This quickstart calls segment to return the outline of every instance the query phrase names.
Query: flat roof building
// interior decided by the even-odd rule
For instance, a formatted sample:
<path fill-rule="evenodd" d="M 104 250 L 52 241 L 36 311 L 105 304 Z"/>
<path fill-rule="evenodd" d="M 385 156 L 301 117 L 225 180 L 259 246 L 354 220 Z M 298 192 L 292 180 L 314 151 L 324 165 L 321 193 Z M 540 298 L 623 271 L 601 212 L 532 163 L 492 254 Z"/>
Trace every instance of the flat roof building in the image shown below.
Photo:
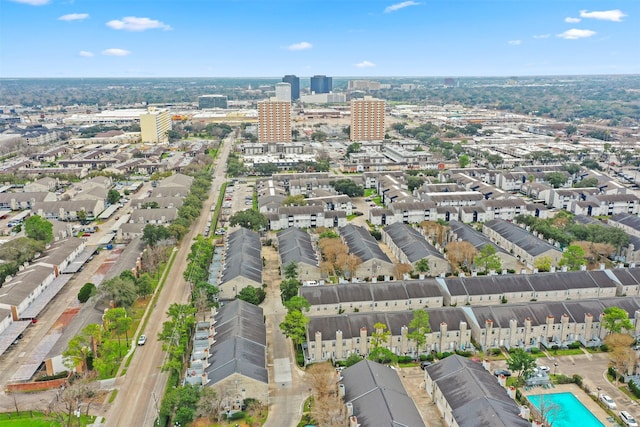
<path fill-rule="evenodd" d="M 279 142 L 292 142 L 291 129 L 291 103 L 287 101 L 279 101 L 269 100 L 258 102 L 258 114 L 259 118 L 258 133 L 258 139 L 260 143 Z"/>
<path fill-rule="evenodd" d="M 291 86 L 291 101 L 299 100 L 300 96 L 300 78 L 295 75 L 285 75 L 282 80 L 282 81 L 290 84 Z"/>
<path fill-rule="evenodd" d="M 227 96 L 223 95 L 211 94 L 213 95 L 203 95 L 198 97 L 198 108 L 201 109 L 219 108 L 226 109 L 227 107 Z"/>
<path fill-rule="evenodd" d="M 155 143 L 163 143 L 168 142 L 168 137 L 167 132 L 172 129 L 171 115 L 168 110 L 162 109 L 157 109 L 154 107 L 149 107 L 146 113 L 140 115 L 141 138 L 142 142 Z"/>
<path fill-rule="evenodd" d="M 353 141 L 380 141 L 384 139 L 385 131 L 385 101 L 367 96 L 363 99 L 351 100 L 351 115 L 350 138 Z"/>

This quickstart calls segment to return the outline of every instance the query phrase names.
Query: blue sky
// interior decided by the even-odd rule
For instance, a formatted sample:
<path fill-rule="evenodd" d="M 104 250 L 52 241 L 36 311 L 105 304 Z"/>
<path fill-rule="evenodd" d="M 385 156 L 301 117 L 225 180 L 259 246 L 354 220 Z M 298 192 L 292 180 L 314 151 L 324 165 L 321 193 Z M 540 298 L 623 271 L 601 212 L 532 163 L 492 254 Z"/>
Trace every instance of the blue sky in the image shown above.
<path fill-rule="evenodd" d="M 277 77 L 285 74 L 347 76 L 495 76 L 640 73 L 640 1 L 525 0 L 119 0 L 0 0 L 0 77 Z"/>

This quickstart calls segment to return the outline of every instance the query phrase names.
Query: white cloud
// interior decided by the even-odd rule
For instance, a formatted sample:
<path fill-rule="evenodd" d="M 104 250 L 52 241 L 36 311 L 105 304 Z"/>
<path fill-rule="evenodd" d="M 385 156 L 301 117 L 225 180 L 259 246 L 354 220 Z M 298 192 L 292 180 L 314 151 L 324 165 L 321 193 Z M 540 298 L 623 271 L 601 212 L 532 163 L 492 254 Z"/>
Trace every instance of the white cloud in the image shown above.
<path fill-rule="evenodd" d="M 618 9 L 613 10 L 603 11 L 591 11 L 591 12 L 584 10 L 580 11 L 580 16 L 583 18 L 587 18 L 617 22 L 621 22 L 623 17 L 628 16 Z"/>
<path fill-rule="evenodd" d="M 546 39 L 550 37 L 550 34 L 541 34 L 539 35 L 534 35 L 533 38 L 536 39 Z"/>
<path fill-rule="evenodd" d="M 393 12 L 407 7 L 420 5 L 420 3 L 410 0 L 399 3 L 394 4 L 389 6 L 385 8 L 384 12 L 387 13 Z"/>
<path fill-rule="evenodd" d="M 579 29 L 571 29 L 557 35 L 557 37 L 573 40 L 577 39 L 586 38 L 590 37 L 596 34 L 596 32 L 591 30 Z"/>
<path fill-rule="evenodd" d="M 92 52 L 88 51 L 80 51 L 79 54 L 79 56 L 89 58 L 89 57 L 93 57 L 95 55 Z"/>
<path fill-rule="evenodd" d="M 520 40 L 512 40 L 508 41 L 508 44 L 511 45 L 516 46 L 522 44 L 522 41 Z"/>
<path fill-rule="evenodd" d="M 370 68 L 375 67 L 375 64 L 369 61 L 365 60 L 359 63 L 353 65 L 358 68 Z"/>
<path fill-rule="evenodd" d="M 577 23 L 581 22 L 581 20 L 580 18 L 570 17 L 566 17 L 564 21 L 567 23 Z"/>
<path fill-rule="evenodd" d="M 28 5 L 37 6 L 45 5 L 49 3 L 51 1 L 49 0 L 11 0 L 17 3 L 28 4 Z"/>
<path fill-rule="evenodd" d="M 314 46 L 310 43 L 305 41 L 297 43 L 293 44 L 292 44 L 287 47 L 287 49 L 291 51 L 295 51 L 311 49 Z"/>
<path fill-rule="evenodd" d="M 74 13 L 65 15 L 59 17 L 58 20 L 65 21 L 70 21 L 83 20 L 88 18 L 90 14 L 82 13 Z"/>
<path fill-rule="evenodd" d="M 168 25 L 160 21 L 144 17 L 130 17 L 123 17 L 122 20 L 113 20 L 106 23 L 107 26 L 113 29 L 129 31 L 143 31 L 151 29 L 156 29 L 171 30 L 172 28 Z"/>
<path fill-rule="evenodd" d="M 110 48 L 102 51 L 102 55 L 111 56 L 126 56 L 130 54 L 131 54 L 131 52 L 123 49 L 115 48 Z"/>

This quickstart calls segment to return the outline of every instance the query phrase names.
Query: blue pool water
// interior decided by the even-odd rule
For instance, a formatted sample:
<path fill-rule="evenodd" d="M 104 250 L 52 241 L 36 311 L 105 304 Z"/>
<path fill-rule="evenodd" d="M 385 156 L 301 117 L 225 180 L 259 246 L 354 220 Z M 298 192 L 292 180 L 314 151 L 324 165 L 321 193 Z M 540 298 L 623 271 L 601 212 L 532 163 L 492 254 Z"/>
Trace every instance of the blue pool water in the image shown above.
<path fill-rule="evenodd" d="M 529 401 L 540 411 L 541 405 L 548 414 L 549 422 L 555 427 L 572 427 L 578 425 L 582 427 L 605 427 L 573 394 L 568 392 L 563 393 L 559 393 L 539 395 L 532 395 L 528 396 Z"/>

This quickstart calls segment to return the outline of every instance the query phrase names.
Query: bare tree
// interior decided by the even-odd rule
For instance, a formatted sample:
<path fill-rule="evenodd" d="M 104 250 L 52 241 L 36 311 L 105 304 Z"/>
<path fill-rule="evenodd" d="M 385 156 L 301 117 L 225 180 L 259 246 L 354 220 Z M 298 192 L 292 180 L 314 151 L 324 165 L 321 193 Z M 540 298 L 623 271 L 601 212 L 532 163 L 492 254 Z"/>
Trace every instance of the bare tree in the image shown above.
<path fill-rule="evenodd" d="M 551 420 L 556 421 L 557 417 L 561 414 L 561 408 L 545 395 L 539 395 L 539 405 L 536 409 L 542 421 L 545 422 L 548 427 L 553 427 L 553 422 Z"/>
<path fill-rule="evenodd" d="M 343 427 L 346 422 L 346 408 L 339 395 L 337 385 L 338 375 L 329 362 L 325 362 L 312 365 L 307 370 L 306 377 L 308 383 L 313 391 L 314 402 L 311 414 L 314 420 L 321 426 L 336 427 Z"/>
<path fill-rule="evenodd" d="M 611 362 L 617 372 L 616 381 L 617 382 L 620 375 L 627 373 L 627 370 L 634 365 L 635 355 L 631 347 L 634 341 L 633 337 L 629 335 L 620 333 L 614 333 L 609 335 L 605 339 L 605 343 L 611 350 L 609 353 Z"/>
<path fill-rule="evenodd" d="M 409 264 L 403 263 L 399 263 L 394 265 L 394 275 L 396 280 L 403 280 L 404 274 L 407 274 L 412 270 L 412 266 Z"/>
<path fill-rule="evenodd" d="M 341 257 L 338 261 L 345 276 L 348 271 L 348 278 L 351 279 L 355 276 L 358 266 L 363 262 L 361 258 L 354 254 L 346 254 Z"/>
<path fill-rule="evenodd" d="M 468 242 L 465 241 L 461 242 L 451 242 L 446 247 L 446 256 L 451 266 L 452 271 L 456 271 L 465 266 L 470 266 L 478 252 L 476 248 Z"/>

